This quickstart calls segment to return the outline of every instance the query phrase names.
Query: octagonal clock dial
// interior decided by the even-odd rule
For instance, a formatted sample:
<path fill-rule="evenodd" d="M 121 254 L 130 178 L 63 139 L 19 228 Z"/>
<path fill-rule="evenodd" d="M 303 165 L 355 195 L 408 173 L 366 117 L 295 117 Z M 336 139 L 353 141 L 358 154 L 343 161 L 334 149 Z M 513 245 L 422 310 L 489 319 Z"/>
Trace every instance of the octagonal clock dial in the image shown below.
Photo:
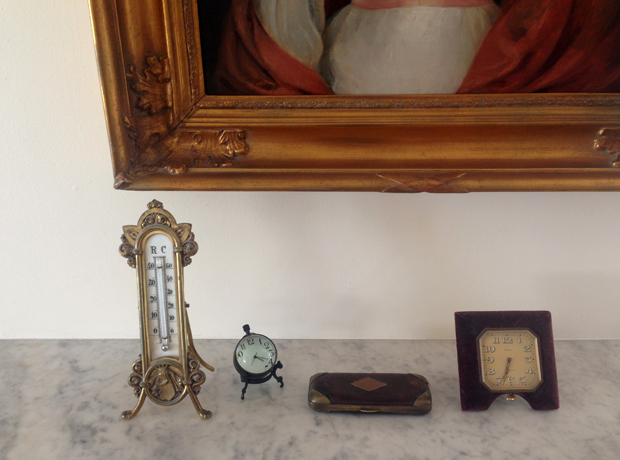
<path fill-rule="evenodd" d="M 489 329 L 484 330 L 478 337 L 478 342 L 480 369 L 480 379 L 483 385 L 493 392 L 511 393 L 516 392 L 533 392 L 543 383 L 541 361 L 538 337 L 528 329 L 513 328 L 509 329 Z"/>

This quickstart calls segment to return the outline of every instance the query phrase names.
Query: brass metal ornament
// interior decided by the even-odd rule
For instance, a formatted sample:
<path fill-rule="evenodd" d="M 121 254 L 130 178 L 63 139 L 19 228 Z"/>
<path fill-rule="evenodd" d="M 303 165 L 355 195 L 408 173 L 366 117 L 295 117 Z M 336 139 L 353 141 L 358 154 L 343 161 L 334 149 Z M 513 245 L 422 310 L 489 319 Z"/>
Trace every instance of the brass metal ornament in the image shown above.
<path fill-rule="evenodd" d="M 135 226 L 124 226 L 119 252 L 137 272 L 141 345 L 141 354 L 134 363 L 128 381 L 139 401 L 133 409 L 122 413 L 122 418 L 128 420 L 137 415 L 147 397 L 156 404 L 164 406 L 174 405 L 189 396 L 199 416 L 204 419 L 211 417 L 212 413 L 202 408 L 197 396 L 206 377 L 200 365 L 211 371 L 215 369 L 203 360 L 195 349 L 187 312 L 189 305 L 184 301 L 183 268 L 191 263 L 191 257 L 197 253 L 198 246 L 191 231 L 191 224 L 185 223 L 178 224 L 173 216 L 164 209 L 161 202 L 154 200 L 148 204 L 148 210 L 144 212 Z"/>

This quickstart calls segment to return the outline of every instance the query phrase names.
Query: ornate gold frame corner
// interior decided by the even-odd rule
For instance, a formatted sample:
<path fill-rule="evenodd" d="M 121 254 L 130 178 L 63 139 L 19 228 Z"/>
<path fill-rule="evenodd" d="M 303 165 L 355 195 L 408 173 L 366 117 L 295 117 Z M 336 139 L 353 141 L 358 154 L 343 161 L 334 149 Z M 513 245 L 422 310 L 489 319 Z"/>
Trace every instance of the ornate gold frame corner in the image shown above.
<path fill-rule="evenodd" d="M 563 94 L 412 96 L 228 97 L 205 95 L 196 0 L 89 0 L 112 155 L 115 188 L 133 190 L 302 190 L 422 192 L 620 190 L 620 94 Z"/>

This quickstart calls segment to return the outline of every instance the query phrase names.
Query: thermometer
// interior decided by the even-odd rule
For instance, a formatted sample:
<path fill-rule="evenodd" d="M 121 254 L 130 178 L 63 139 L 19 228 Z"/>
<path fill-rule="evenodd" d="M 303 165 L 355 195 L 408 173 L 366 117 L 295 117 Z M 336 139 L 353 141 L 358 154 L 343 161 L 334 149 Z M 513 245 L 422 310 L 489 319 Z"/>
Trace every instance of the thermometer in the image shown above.
<path fill-rule="evenodd" d="M 175 245 L 169 236 L 162 232 L 154 232 L 145 240 L 147 289 L 146 293 L 147 297 L 150 343 L 149 347 L 152 360 L 167 357 L 180 357 L 179 353 L 178 320 L 179 314 L 176 296 L 178 290 L 175 277 L 175 267 L 177 263 L 174 252 Z"/>
<path fill-rule="evenodd" d="M 141 215 L 136 225 L 127 225 L 123 227 L 122 243 L 119 249 L 121 255 L 128 259 L 128 264 L 137 271 L 139 315 L 140 319 L 141 352 L 132 367 L 128 382 L 138 400 L 134 408 L 123 412 L 122 419 L 132 419 L 139 411 L 147 398 L 156 404 L 166 406 L 177 404 L 186 397 L 190 398 L 199 416 L 204 419 L 211 417 L 211 413 L 202 407 L 197 397 L 206 378 L 201 366 L 213 372 L 213 367 L 204 362 L 196 350 L 193 342 L 184 294 L 183 273 L 185 266 L 191 264 L 191 258 L 199 250 L 189 223 L 177 223 L 174 217 L 164 209 L 162 204 L 154 199 L 148 206 L 148 210 Z"/>
<path fill-rule="evenodd" d="M 163 256 L 154 256 L 155 264 L 155 280 L 157 291 L 157 298 L 159 322 L 159 335 L 162 351 L 168 351 L 171 338 L 169 328 L 167 307 L 168 303 L 167 298 L 166 275 L 165 262 L 167 257 Z"/>

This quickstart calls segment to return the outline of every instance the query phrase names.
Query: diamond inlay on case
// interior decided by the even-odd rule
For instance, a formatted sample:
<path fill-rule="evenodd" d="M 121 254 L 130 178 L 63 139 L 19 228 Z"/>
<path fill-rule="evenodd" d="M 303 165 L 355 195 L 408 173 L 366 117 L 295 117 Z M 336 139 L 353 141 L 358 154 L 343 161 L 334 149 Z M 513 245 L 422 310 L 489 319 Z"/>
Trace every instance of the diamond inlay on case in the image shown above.
<path fill-rule="evenodd" d="M 361 389 L 365 391 L 371 392 L 384 387 L 388 385 L 387 384 L 376 380 L 367 376 L 366 378 L 351 383 L 351 385 Z"/>

